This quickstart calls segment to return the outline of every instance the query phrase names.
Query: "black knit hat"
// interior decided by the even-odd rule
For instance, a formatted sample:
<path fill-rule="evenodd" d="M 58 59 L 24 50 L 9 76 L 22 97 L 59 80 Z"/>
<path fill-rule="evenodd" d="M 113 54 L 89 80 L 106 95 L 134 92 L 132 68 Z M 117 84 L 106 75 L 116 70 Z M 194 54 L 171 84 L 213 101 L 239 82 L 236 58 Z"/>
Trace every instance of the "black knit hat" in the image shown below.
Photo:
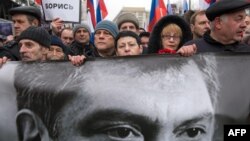
<path fill-rule="evenodd" d="M 54 45 L 59 47 L 62 48 L 63 51 L 65 55 L 68 55 L 69 53 L 69 48 L 63 44 L 63 43 L 60 38 L 59 38 L 56 36 L 52 35 L 51 38 L 51 45 Z"/>
<path fill-rule="evenodd" d="M 40 9 L 33 6 L 22 6 L 18 7 L 12 8 L 9 10 L 9 14 L 12 16 L 16 14 L 23 14 L 30 15 L 36 17 L 40 22 L 41 20 L 41 13 Z"/>
<path fill-rule="evenodd" d="M 221 0 L 211 5 L 206 11 L 206 15 L 209 20 L 212 21 L 217 17 L 224 14 L 229 13 L 236 12 L 250 7 L 250 2 L 246 0 Z"/>
<path fill-rule="evenodd" d="M 42 46 L 50 48 L 51 42 L 51 37 L 49 33 L 43 28 L 41 27 L 36 27 L 32 26 L 30 27 L 21 33 L 21 34 L 17 39 L 18 42 L 23 39 L 29 39 L 34 41 L 42 45 Z"/>
<path fill-rule="evenodd" d="M 131 37 L 135 39 L 138 45 L 142 44 L 141 43 L 140 38 L 135 32 L 129 31 L 123 31 L 119 32 L 120 33 L 116 36 L 115 41 L 115 48 L 117 48 L 117 43 L 120 38 L 127 37 Z"/>

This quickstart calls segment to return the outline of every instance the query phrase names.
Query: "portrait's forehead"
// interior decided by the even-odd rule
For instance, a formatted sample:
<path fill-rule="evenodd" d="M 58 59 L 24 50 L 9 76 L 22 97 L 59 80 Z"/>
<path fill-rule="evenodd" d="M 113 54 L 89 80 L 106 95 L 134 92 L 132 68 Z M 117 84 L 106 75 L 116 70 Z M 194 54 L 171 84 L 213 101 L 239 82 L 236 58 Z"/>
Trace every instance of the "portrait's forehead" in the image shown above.
<path fill-rule="evenodd" d="M 211 111 L 212 107 L 207 88 L 201 72 L 194 61 L 190 60 L 181 64 L 169 66 L 165 65 L 156 69 L 153 67 L 147 68 L 143 65 L 136 65 L 133 63 L 122 63 L 113 65 L 109 62 L 101 65 L 105 65 L 109 64 L 108 68 L 97 69 L 98 64 L 93 65 L 85 69 L 86 74 L 82 75 L 82 81 L 79 88 L 78 96 L 72 102 L 74 106 L 67 110 L 72 113 L 81 111 L 79 117 L 89 114 L 94 111 L 112 109 L 136 113 L 140 115 L 145 115 L 153 120 L 159 120 L 163 122 L 168 122 L 168 120 L 177 118 L 168 114 L 175 111 L 175 115 L 180 115 L 182 121 L 181 113 L 186 113 L 188 118 L 194 116 L 191 111 L 195 110 L 198 113 L 204 113 L 201 111 Z M 206 103 L 201 106 L 194 106 L 201 102 Z M 88 104 L 84 104 L 83 100 L 87 100 Z M 178 103 L 180 106 L 174 106 Z M 91 73 L 88 69 L 92 69 Z M 71 108 L 75 106 L 75 110 Z M 173 108 L 168 108 L 173 106 Z"/>
<path fill-rule="evenodd" d="M 85 76 L 83 86 L 87 91 L 96 91 L 96 88 L 101 88 L 103 92 L 104 90 L 113 88 L 118 90 L 121 88 L 127 88 L 131 89 L 135 88 L 141 90 L 154 91 L 158 90 L 170 92 L 172 89 L 175 93 L 179 88 L 180 86 L 184 89 L 188 90 L 192 88 L 192 82 L 196 82 L 203 85 L 201 86 L 205 88 L 205 84 L 200 71 L 196 64 L 191 60 L 185 63 L 162 67 L 156 68 L 158 69 L 152 68 L 147 68 L 143 66 L 135 65 L 133 63 L 127 64 L 122 63 L 122 64 L 111 65 L 110 67 L 101 69 L 94 69 Z"/>

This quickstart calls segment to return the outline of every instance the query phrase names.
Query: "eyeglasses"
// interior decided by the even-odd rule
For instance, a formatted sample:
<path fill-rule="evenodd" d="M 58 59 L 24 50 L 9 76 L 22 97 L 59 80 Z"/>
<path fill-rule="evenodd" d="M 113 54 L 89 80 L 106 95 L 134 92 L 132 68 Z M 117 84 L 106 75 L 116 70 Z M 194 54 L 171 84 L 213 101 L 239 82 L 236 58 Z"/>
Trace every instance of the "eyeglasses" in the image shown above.
<path fill-rule="evenodd" d="M 176 36 L 166 35 L 161 35 L 161 38 L 164 40 L 171 40 L 171 38 L 175 41 L 180 39 L 181 37 L 180 36 Z"/>

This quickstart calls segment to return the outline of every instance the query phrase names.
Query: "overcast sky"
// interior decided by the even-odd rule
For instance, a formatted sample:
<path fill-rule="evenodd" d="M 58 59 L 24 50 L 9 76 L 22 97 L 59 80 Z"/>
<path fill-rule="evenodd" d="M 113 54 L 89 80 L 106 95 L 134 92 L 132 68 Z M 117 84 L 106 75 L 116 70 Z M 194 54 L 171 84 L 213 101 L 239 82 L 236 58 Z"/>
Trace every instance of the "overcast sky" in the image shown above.
<path fill-rule="evenodd" d="M 153 0 L 104 0 L 108 11 L 108 14 L 107 19 L 112 20 L 113 20 L 113 19 L 119 12 L 122 8 L 123 7 L 145 7 L 145 9 L 149 11 L 151 7 L 151 1 Z M 181 0 L 170 0 L 171 3 L 176 3 L 180 1 L 183 1 Z M 167 4 L 167 1 L 168 0 L 163 0 L 166 1 L 165 4 Z"/>
<path fill-rule="evenodd" d="M 152 0 L 104 0 L 108 11 L 108 15 L 106 19 L 111 20 L 113 20 L 118 13 L 119 13 L 123 6 L 124 7 L 145 7 L 146 10 L 150 11 L 151 5 Z M 192 9 L 199 9 L 199 1 L 203 1 L 201 0 L 187 0 L 187 2 L 191 1 L 191 5 Z M 169 0 L 171 4 L 177 4 L 177 6 L 181 6 L 182 8 L 182 4 L 184 0 Z M 164 0 L 165 4 L 167 4 L 168 0 Z"/>

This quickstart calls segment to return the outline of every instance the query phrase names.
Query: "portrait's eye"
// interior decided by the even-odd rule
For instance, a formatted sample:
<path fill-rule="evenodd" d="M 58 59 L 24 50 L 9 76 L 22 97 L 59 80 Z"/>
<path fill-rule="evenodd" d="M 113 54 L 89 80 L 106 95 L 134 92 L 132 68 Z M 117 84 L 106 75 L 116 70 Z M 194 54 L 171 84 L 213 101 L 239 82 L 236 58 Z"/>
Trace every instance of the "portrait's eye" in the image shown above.
<path fill-rule="evenodd" d="M 200 135 L 205 133 L 206 132 L 202 129 L 200 128 L 189 128 L 191 129 L 187 129 L 186 132 L 187 136 L 191 138 L 194 138 Z"/>
<path fill-rule="evenodd" d="M 109 127 L 111 128 L 106 128 L 104 131 L 105 134 L 109 137 L 116 140 L 137 140 L 141 138 L 142 140 L 143 138 L 143 137 L 141 133 L 135 128 L 131 126 L 127 125 L 118 125 L 120 126 Z"/>
<path fill-rule="evenodd" d="M 188 128 L 184 129 L 177 134 L 178 139 L 179 138 L 182 138 L 184 140 L 191 141 L 202 140 L 206 134 L 206 132 L 204 128 L 202 127 L 190 127 L 192 128 Z"/>

